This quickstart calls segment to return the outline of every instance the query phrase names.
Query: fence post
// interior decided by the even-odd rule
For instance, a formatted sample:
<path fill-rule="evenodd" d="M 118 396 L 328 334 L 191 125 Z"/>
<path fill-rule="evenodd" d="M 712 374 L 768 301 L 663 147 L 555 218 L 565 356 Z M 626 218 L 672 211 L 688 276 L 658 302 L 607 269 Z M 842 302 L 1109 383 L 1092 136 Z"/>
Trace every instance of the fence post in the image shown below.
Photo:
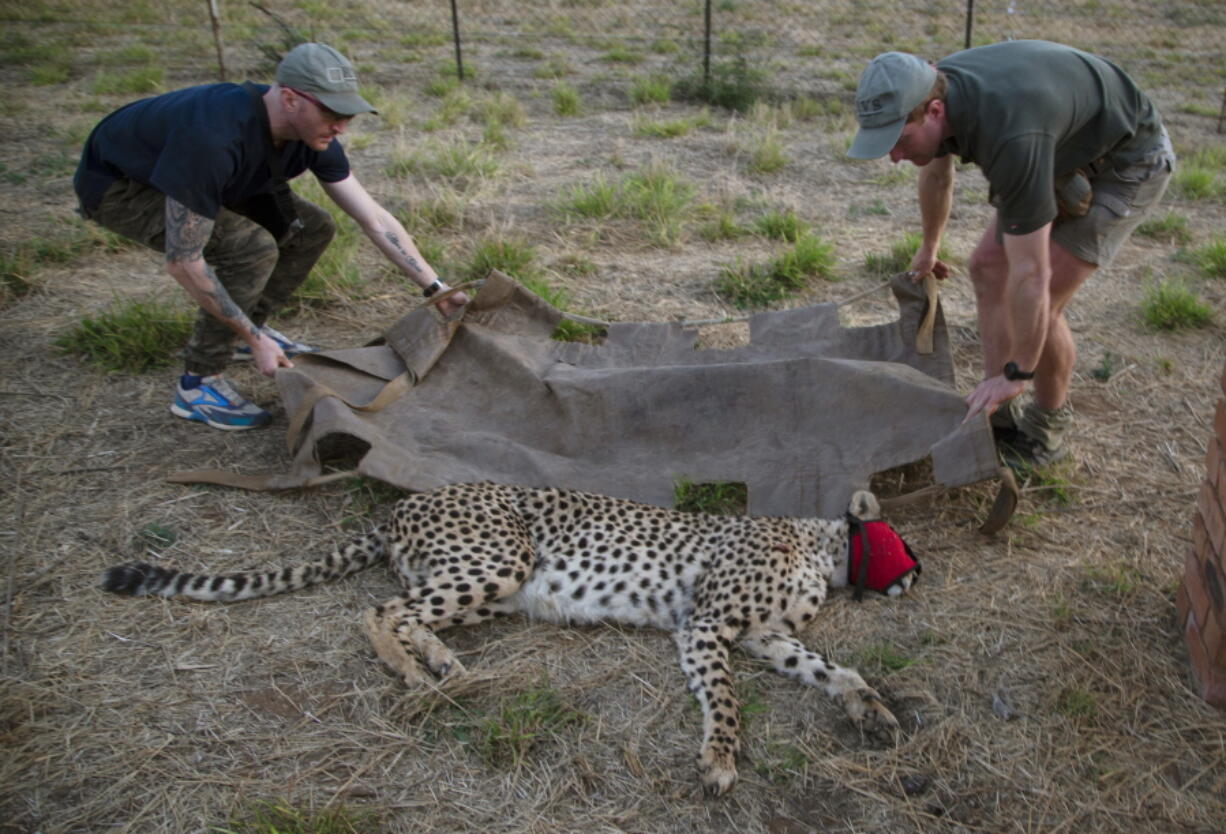
<path fill-rule="evenodd" d="M 967 49 L 971 48 L 973 23 L 974 0 L 967 0 L 965 26 L 965 35 L 964 48 Z"/>
<path fill-rule="evenodd" d="M 703 80 L 704 88 L 709 88 L 710 80 L 711 28 L 711 0 L 705 0 L 704 9 L 704 40 L 703 63 Z"/>
<path fill-rule="evenodd" d="M 218 0 L 206 0 L 209 10 L 212 28 L 218 60 L 219 68 L 219 80 L 223 82 L 226 81 L 226 70 L 218 4 Z"/>
<path fill-rule="evenodd" d="M 464 82 L 464 73 L 462 60 L 461 43 L 457 3 L 457 0 L 451 0 L 451 7 L 457 71 L 458 80 Z"/>

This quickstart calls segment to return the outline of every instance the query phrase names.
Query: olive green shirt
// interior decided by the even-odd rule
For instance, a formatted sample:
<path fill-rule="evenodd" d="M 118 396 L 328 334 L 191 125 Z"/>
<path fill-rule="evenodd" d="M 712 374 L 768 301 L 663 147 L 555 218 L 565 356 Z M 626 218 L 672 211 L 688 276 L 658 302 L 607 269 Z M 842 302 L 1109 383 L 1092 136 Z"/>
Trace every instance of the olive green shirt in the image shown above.
<path fill-rule="evenodd" d="M 1107 60 L 1064 45 L 1041 41 L 1010 41 L 957 52 L 936 64 L 947 75 L 946 119 L 954 134 L 942 143 L 940 155 L 953 153 L 981 168 L 990 185 L 989 200 L 997 208 L 1000 232 L 1018 235 L 1033 232 L 1057 217 L 1053 179 L 1104 157 L 1117 166 L 1137 163 L 1161 144 L 1161 123 L 1153 104 L 1124 71 Z"/>

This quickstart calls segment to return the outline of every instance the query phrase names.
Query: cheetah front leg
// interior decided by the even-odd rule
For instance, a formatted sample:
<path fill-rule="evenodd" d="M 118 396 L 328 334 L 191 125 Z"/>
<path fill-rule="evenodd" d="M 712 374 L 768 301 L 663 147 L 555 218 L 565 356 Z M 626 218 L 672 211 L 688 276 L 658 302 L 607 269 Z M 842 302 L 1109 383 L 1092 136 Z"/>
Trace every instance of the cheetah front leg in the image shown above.
<path fill-rule="evenodd" d="M 878 692 L 867 684 L 855 669 L 838 666 L 828 661 L 819 654 L 809 650 L 795 637 L 781 633 L 768 633 L 743 638 L 740 644 L 745 651 L 754 656 L 770 661 L 777 673 L 825 691 L 831 698 L 840 698 L 850 719 L 864 731 L 896 741 L 899 728 L 898 720 L 885 706 Z"/>
<path fill-rule="evenodd" d="M 739 706 L 733 691 L 728 648 L 731 637 L 730 629 L 710 623 L 695 622 L 677 631 L 675 638 L 679 649 L 681 665 L 690 691 L 699 702 L 703 713 L 703 741 L 697 765 L 704 791 L 710 796 L 718 796 L 730 790 L 738 780 L 735 759 L 740 748 L 739 735 Z"/>

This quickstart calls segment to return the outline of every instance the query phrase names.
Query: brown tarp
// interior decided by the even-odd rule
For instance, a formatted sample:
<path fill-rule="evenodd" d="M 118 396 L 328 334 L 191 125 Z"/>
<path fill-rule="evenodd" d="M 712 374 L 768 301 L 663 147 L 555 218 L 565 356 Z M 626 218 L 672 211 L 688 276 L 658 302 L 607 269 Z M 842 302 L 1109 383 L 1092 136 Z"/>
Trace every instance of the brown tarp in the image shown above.
<path fill-rule="evenodd" d="M 276 378 L 291 424 L 288 435 L 293 462 L 288 473 L 267 476 L 205 477 L 210 473 L 182 473 L 176 480 L 210 480 L 257 488 L 292 488 L 326 480 L 318 454 L 340 436 L 361 441 L 357 472 L 414 491 L 456 482 L 479 480 L 583 489 L 671 507 L 676 481 L 746 483 L 751 514 L 841 516 L 851 491 L 866 485 L 874 473 L 931 456 L 937 484 L 953 487 L 997 477 L 1000 472 L 986 418 L 962 424 L 966 405 L 955 391 L 945 323 L 937 305 L 931 354 L 916 353 L 916 331 L 927 306 L 923 290 L 899 278 L 892 285 L 900 310 L 899 321 L 871 327 L 842 328 L 833 303 L 751 316 L 749 345 L 732 349 L 695 349 L 696 331 L 674 323 L 613 323 L 603 344 L 560 342 L 549 338 L 563 315 L 507 277 L 493 272 L 457 319 L 445 322 L 432 307 L 415 310 L 395 323 L 382 344 L 300 357 Z"/>

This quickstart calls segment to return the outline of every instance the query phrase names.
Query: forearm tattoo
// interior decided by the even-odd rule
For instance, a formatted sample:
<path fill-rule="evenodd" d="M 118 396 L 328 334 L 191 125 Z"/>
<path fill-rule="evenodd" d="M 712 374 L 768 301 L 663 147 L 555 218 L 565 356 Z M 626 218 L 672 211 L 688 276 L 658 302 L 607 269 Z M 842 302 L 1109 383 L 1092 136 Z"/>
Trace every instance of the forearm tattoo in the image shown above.
<path fill-rule="evenodd" d="M 212 233 L 215 222 L 194 212 L 174 199 L 167 197 L 165 212 L 165 255 L 167 264 L 199 262 L 204 281 L 196 284 L 196 289 L 202 296 L 214 300 L 219 318 L 233 321 L 243 330 L 254 333 L 257 329 L 227 291 L 211 267 L 203 259 L 203 250 Z"/>
<path fill-rule="evenodd" d="M 203 250 L 212 233 L 214 222 L 192 211 L 174 199 L 167 197 L 165 203 L 165 256 L 168 263 L 187 262 L 203 259 Z"/>
<path fill-rule="evenodd" d="M 411 256 L 401 242 L 399 236 L 393 231 L 387 231 L 384 236 L 392 246 L 401 256 L 409 267 L 413 270 L 419 273 L 425 272 L 417 259 Z"/>

